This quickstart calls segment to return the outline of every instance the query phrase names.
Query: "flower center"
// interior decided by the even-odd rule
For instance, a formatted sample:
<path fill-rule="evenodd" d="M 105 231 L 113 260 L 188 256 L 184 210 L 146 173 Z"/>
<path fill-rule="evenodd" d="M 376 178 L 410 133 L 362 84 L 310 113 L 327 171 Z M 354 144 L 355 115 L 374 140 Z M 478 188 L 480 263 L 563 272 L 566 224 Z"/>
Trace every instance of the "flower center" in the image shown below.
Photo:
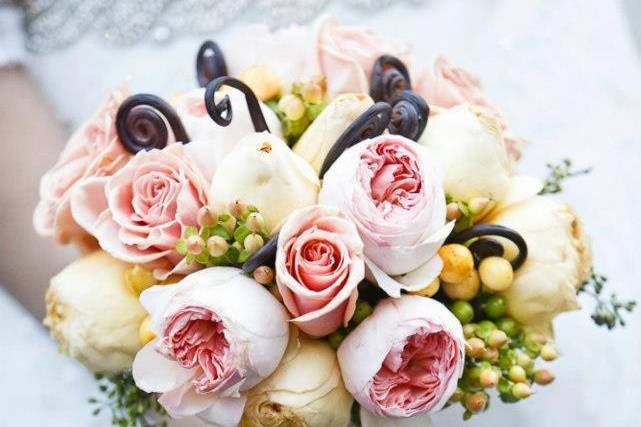
<path fill-rule="evenodd" d="M 179 190 L 180 184 L 175 178 L 153 171 L 139 177 L 134 181 L 133 186 L 132 207 L 134 212 L 133 216 L 133 220 L 137 222 L 152 226 L 166 223 L 172 221 L 176 213 L 176 200 Z"/>

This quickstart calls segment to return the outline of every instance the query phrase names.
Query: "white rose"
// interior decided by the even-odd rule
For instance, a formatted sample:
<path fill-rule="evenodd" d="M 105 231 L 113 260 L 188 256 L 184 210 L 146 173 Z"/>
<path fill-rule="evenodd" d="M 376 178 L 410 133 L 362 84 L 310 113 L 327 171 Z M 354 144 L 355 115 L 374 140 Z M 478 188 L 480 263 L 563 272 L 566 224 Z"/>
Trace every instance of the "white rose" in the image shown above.
<path fill-rule="evenodd" d="M 542 196 L 534 196 L 508 205 L 493 212 L 484 221 L 509 227 L 519 232 L 528 244 L 528 256 L 525 263 L 515 273 L 513 285 L 503 293 L 508 302 L 508 313 L 519 322 L 531 327 L 544 327 L 559 313 L 579 308 L 576 291 L 581 284 L 588 276 L 591 266 L 591 253 L 588 238 L 582 231 L 580 222 L 575 214 L 568 206 Z"/>
<path fill-rule="evenodd" d="M 233 113 L 233 119 L 228 126 L 221 126 L 214 122 L 207 112 L 204 101 L 205 88 L 197 88 L 177 95 L 172 100 L 172 104 L 176 110 L 189 136 L 192 141 L 215 141 L 216 158 L 219 162 L 231 151 L 242 138 L 255 132 L 249 112 L 245 96 L 241 91 L 232 89 L 216 92 L 215 101 L 220 103 L 225 95 L 229 95 Z M 270 130 L 274 135 L 281 136 L 282 134 L 280 122 L 274 112 L 261 102 L 261 109 Z"/>
<path fill-rule="evenodd" d="M 249 392 L 241 427 L 274 426 L 313 426 L 317 427 L 348 426 L 353 398 L 345 389 L 335 353 L 325 341 L 311 339 L 304 336 L 298 336 L 297 330 L 293 328 L 287 350 L 277 370 L 269 377 Z"/>
<path fill-rule="evenodd" d="M 331 148 L 340 136 L 355 119 L 365 111 L 373 104 L 373 100 L 368 96 L 364 94 L 356 94 L 351 93 L 339 95 L 331 102 L 308 128 L 303 134 L 292 150 L 302 157 L 313 167 L 317 174 L 319 173 L 324 160 Z"/>
<path fill-rule="evenodd" d="M 131 367 L 135 354 L 141 347 L 138 330 L 146 314 L 137 297 L 128 288 L 125 281 L 125 272 L 129 265 L 112 257 L 104 251 L 96 251 L 77 260 L 51 279 L 51 283 L 46 295 L 47 307 L 47 315 L 43 323 L 49 327 L 52 335 L 58 342 L 62 352 L 77 359 L 94 372 L 124 370 Z"/>
<path fill-rule="evenodd" d="M 497 201 L 502 199 L 507 191 L 510 175 L 510 166 L 499 123 L 491 116 L 480 109 L 467 105 L 461 105 L 430 117 L 426 129 L 418 142 L 431 149 L 445 172 L 444 183 L 444 192 L 457 201 L 468 201 L 474 198 L 482 197 Z"/>
<path fill-rule="evenodd" d="M 235 200 L 240 200 L 245 203 L 256 206 L 265 219 L 268 229 L 273 230 L 293 211 L 316 203 L 320 185 L 317 175 L 308 163 L 290 150 L 286 143 L 277 137 L 266 132 L 251 134 L 238 142 L 236 148 L 229 153 L 221 163 L 213 178 L 210 195 L 214 203 L 226 205 Z"/>

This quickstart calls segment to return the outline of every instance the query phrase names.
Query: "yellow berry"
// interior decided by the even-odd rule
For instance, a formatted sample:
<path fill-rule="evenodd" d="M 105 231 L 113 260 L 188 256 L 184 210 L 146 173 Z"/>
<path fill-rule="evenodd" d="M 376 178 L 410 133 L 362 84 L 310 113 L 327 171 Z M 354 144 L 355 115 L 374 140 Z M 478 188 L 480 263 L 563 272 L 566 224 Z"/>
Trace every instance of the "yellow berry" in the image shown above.
<path fill-rule="evenodd" d="M 209 252 L 211 256 L 215 257 L 219 257 L 223 255 L 228 251 L 229 245 L 227 241 L 223 238 L 219 236 L 215 235 L 210 237 L 207 241 L 207 247 Z"/>
<path fill-rule="evenodd" d="M 496 386 L 498 382 L 499 377 L 496 371 L 492 368 L 488 368 L 483 370 L 480 375 L 479 380 L 481 387 L 486 388 L 491 388 Z"/>
<path fill-rule="evenodd" d="M 416 291 L 412 291 L 408 293 L 415 295 L 429 297 L 431 297 L 437 293 L 440 287 L 440 281 L 438 277 L 436 277 L 432 282 L 425 287 Z"/>
<path fill-rule="evenodd" d="M 275 97 L 280 93 L 282 85 L 279 79 L 273 71 L 267 66 L 263 64 L 257 64 L 251 66 L 246 70 L 240 74 L 240 80 L 247 84 L 261 101 L 266 101 Z"/>
<path fill-rule="evenodd" d="M 514 278 L 513 270 L 511 264 L 504 258 L 496 256 L 492 256 L 484 259 L 479 266 L 479 274 L 482 282 L 489 290 L 496 292 L 504 291 L 510 287 Z"/>
<path fill-rule="evenodd" d="M 440 248 L 438 253 L 443 262 L 443 268 L 441 272 L 440 277 L 443 281 L 451 283 L 458 283 L 466 279 L 474 268 L 474 260 L 471 252 L 466 246 L 459 244 L 448 244 Z"/>
<path fill-rule="evenodd" d="M 480 281 L 479 276 L 476 270 L 472 269 L 466 278 L 458 283 L 454 283 L 444 282 L 442 286 L 445 293 L 450 299 L 468 301 L 476 297 L 480 289 Z"/>
<path fill-rule="evenodd" d="M 299 119 L 303 116 L 305 112 L 305 108 L 304 104 L 301 99 L 296 96 L 292 94 L 288 94 L 283 96 L 280 100 L 278 104 L 278 108 L 286 115 L 288 119 L 294 121 Z"/>
<path fill-rule="evenodd" d="M 260 213 L 256 212 L 251 212 L 248 216 L 246 220 L 246 224 L 249 230 L 253 232 L 260 232 L 264 229 L 265 225 L 265 221 L 263 217 Z"/>
<path fill-rule="evenodd" d="M 139 330 L 139 334 L 140 342 L 145 345 L 154 339 L 156 336 L 149 328 L 150 321 L 150 317 L 148 315 L 140 325 Z"/>
<path fill-rule="evenodd" d="M 529 385 L 525 383 L 516 383 L 512 388 L 512 395 L 518 399 L 524 399 L 528 397 L 532 394 L 532 391 Z"/>
<path fill-rule="evenodd" d="M 526 372 L 524 368 L 518 365 L 513 365 L 508 372 L 508 375 L 509 379 L 515 382 L 524 382 L 527 380 L 527 376 Z"/>
<path fill-rule="evenodd" d="M 482 339 L 475 337 L 471 337 L 473 338 L 468 339 L 466 343 L 466 352 L 468 356 L 474 358 L 478 358 L 482 357 L 485 352 L 485 344 Z"/>
<path fill-rule="evenodd" d="M 558 353 L 556 349 L 553 345 L 548 343 L 542 346 L 540 353 L 541 358 L 546 361 L 552 361 L 558 358 Z"/>
<path fill-rule="evenodd" d="M 505 332 L 497 329 L 492 331 L 489 336 L 487 340 L 490 347 L 498 349 L 504 345 L 509 340 Z"/>
<path fill-rule="evenodd" d="M 253 233 L 245 237 L 243 244 L 245 250 L 252 254 L 256 252 L 262 248 L 264 244 L 263 238 L 259 234 Z"/>

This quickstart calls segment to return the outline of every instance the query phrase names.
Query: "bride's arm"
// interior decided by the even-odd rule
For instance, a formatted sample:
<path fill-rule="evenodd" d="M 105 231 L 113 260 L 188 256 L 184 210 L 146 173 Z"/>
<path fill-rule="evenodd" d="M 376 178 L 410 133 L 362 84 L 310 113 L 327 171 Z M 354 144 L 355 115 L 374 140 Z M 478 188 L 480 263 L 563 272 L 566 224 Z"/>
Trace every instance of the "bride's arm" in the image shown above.
<path fill-rule="evenodd" d="M 45 311 L 44 293 L 50 277 L 56 273 L 76 255 L 74 248 L 66 247 L 62 250 L 51 240 L 37 236 L 32 227 L 32 214 L 38 199 L 38 187 L 40 176 L 53 165 L 66 140 L 66 133 L 59 124 L 46 100 L 24 68 L 17 66 L 0 66 L 0 139 L 0 169 L 1 173 L 0 186 L 0 283 L 11 291 L 28 309 L 41 319 Z"/>

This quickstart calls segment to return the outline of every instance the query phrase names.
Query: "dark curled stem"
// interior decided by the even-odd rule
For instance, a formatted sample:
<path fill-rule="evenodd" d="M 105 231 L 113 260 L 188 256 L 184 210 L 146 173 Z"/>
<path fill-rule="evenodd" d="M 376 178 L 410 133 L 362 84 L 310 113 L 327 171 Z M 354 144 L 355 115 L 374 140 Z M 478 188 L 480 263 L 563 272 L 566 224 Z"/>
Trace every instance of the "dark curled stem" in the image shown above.
<path fill-rule="evenodd" d="M 241 91 L 245 96 L 249 112 L 255 131 L 258 132 L 269 131 L 268 127 L 261 108 L 260 103 L 251 88 L 241 81 L 232 77 L 224 76 L 216 78 L 207 84 L 204 98 L 207 111 L 212 119 L 221 126 L 228 126 L 231 122 L 233 118 L 233 114 L 231 102 L 229 97 L 226 93 L 223 100 L 218 103 L 215 102 L 215 95 L 222 86 L 229 86 Z"/>
<path fill-rule="evenodd" d="M 411 90 L 411 83 L 409 74 L 407 69 L 401 60 L 391 55 L 381 55 L 374 64 L 370 81 L 370 94 L 374 101 L 384 101 L 389 102 L 396 92 L 406 90 Z"/>
<path fill-rule="evenodd" d="M 188 143 L 190 139 L 178 115 L 171 105 L 158 96 L 147 94 L 137 94 L 129 97 L 121 104 L 116 115 L 116 129 L 120 140 L 126 149 L 134 154 L 142 150 L 161 149 L 168 145 L 169 135 L 167 127 L 168 123 L 177 142 Z"/>
<path fill-rule="evenodd" d="M 196 73 L 198 82 L 201 87 L 206 87 L 209 82 L 215 78 L 228 75 L 226 62 L 223 54 L 217 43 L 211 40 L 206 40 L 201 46 L 197 54 L 196 61 Z"/>
<path fill-rule="evenodd" d="M 331 166 L 340 156 L 344 151 L 363 140 L 377 136 L 382 134 L 387 127 L 390 121 L 391 111 L 390 105 L 384 102 L 377 102 L 357 118 L 341 135 L 330 149 L 322 165 L 319 175 L 321 179 Z"/>
<path fill-rule="evenodd" d="M 392 107 L 391 118 L 389 126 L 390 133 L 400 135 L 416 141 L 420 138 L 426 126 L 429 115 L 429 106 L 422 97 L 409 90 L 405 90 L 396 93 L 392 98 L 391 103 Z"/>
<path fill-rule="evenodd" d="M 259 250 L 250 258 L 242 265 L 242 270 L 247 273 L 250 274 L 257 268 L 263 265 L 273 265 L 275 261 L 276 254 L 278 242 L 278 234 L 276 234 Z"/>
<path fill-rule="evenodd" d="M 510 228 L 504 226 L 493 224 L 477 224 L 459 233 L 453 234 L 448 238 L 447 243 L 464 243 L 471 239 L 486 236 L 498 236 L 506 238 L 513 242 L 517 246 L 519 253 L 517 257 L 511 261 L 512 266 L 515 271 L 522 266 L 526 259 L 528 254 L 527 244 L 521 235 L 516 231 Z"/>

